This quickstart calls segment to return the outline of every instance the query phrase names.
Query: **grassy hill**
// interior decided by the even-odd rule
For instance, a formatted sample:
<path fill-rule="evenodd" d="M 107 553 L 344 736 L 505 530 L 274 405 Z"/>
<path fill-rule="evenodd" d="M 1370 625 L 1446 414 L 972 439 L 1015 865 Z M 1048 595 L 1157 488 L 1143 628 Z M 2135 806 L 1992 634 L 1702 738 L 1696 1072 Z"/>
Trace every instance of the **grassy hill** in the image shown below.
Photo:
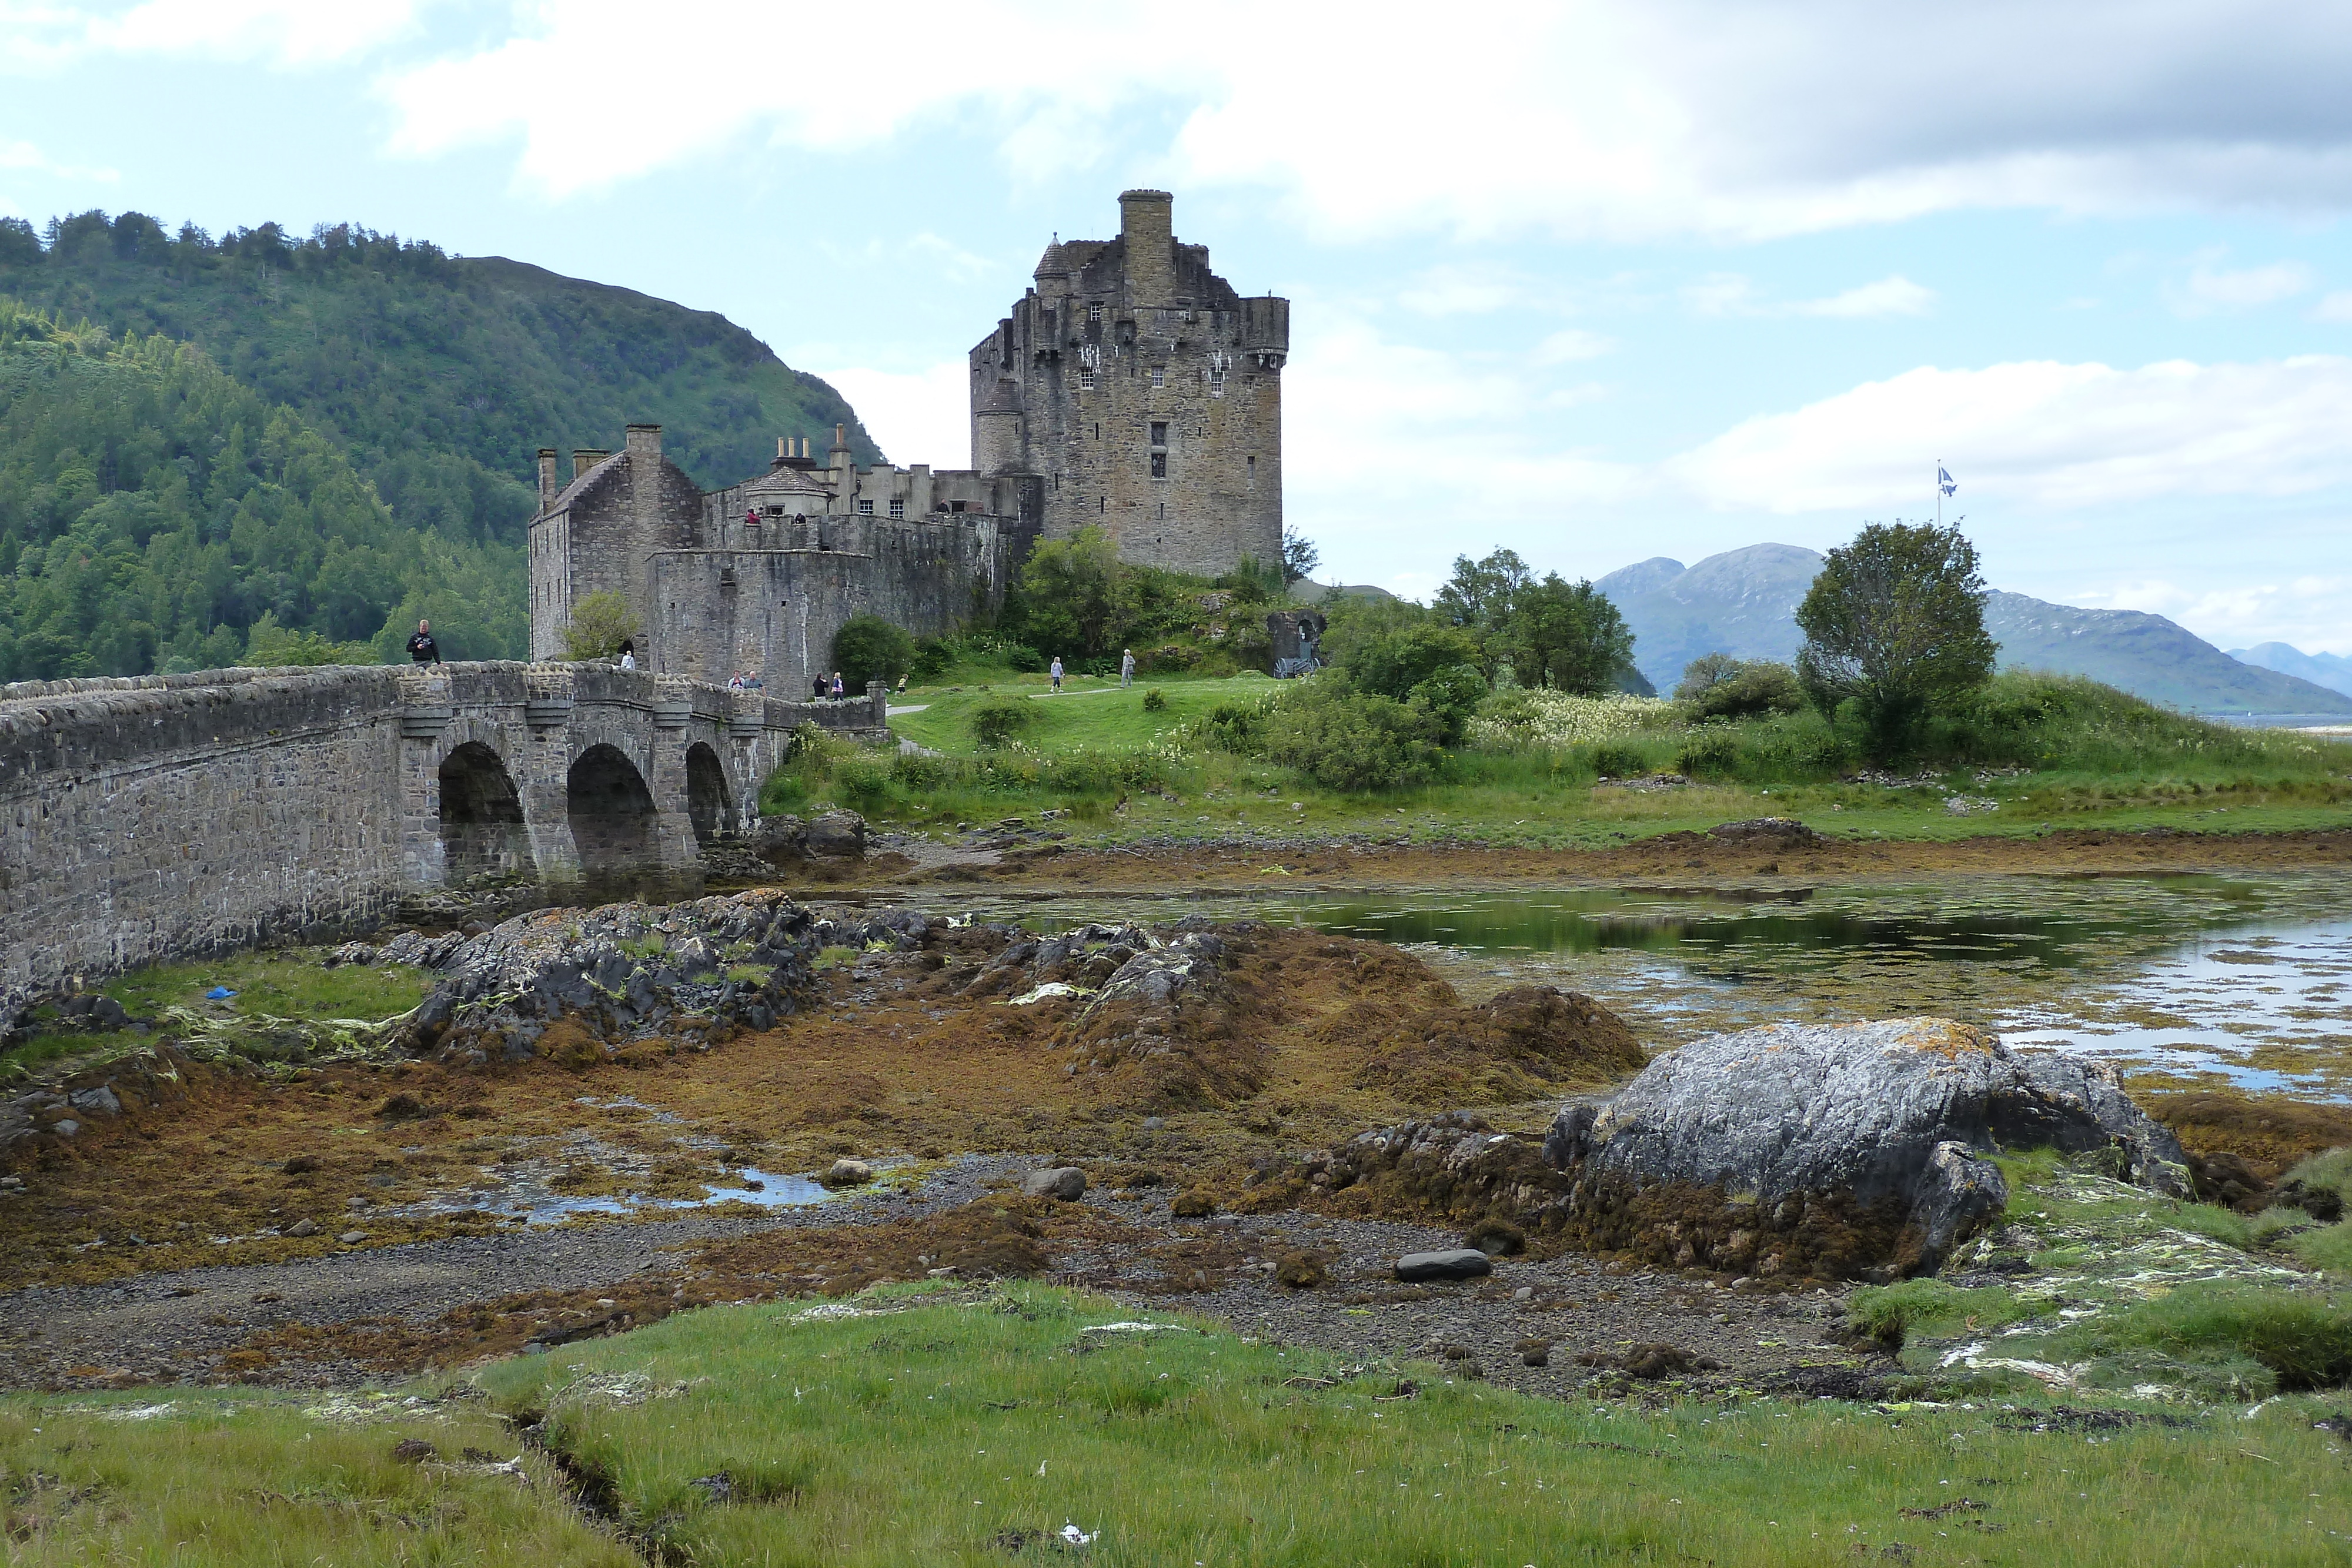
<path fill-rule="evenodd" d="M 517 540 L 532 510 L 535 449 L 614 446 L 630 421 L 664 423 L 666 454 L 712 486 L 761 469 L 780 435 L 829 436 L 835 423 L 846 423 L 860 462 L 879 456 L 846 402 L 827 383 L 785 366 L 764 344 L 721 316 L 499 258 L 451 257 L 434 246 L 342 225 L 299 240 L 270 223 L 214 239 L 190 226 L 172 235 L 145 214 L 87 213 L 50 223 L 45 246 L 21 220 L 0 221 L 0 292 L 71 321 L 86 319 L 118 337 L 158 334 L 200 346 L 232 379 L 291 409 L 342 450 L 404 525 L 480 539 Z"/>

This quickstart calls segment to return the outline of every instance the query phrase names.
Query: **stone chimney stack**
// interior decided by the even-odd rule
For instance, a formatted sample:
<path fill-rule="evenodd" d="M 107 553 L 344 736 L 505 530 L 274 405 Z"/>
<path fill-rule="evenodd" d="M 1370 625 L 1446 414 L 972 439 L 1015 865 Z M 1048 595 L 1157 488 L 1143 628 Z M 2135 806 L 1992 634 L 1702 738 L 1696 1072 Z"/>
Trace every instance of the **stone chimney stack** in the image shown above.
<path fill-rule="evenodd" d="M 611 455 L 606 449 L 574 449 L 572 478 L 576 479 Z"/>
<path fill-rule="evenodd" d="M 543 515 L 551 509 L 561 487 L 558 483 L 558 451 L 551 448 L 543 448 L 537 451 L 537 464 L 540 512 Z"/>
<path fill-rule="evenodd" d="M 847 470 L 853 466 L 849 446 L 845 435 L 845 423 L 836 423 L 833 444 L 829 451 L 829 468 L 836 470 Z"/>
<path fill-rule="evenodd" d="M 1129 287 L 1129 305 L 1139 307 L 1163 305 L 1172 300 L 1175 289 L 1172 226 L 1172 196 L 1164 191 L 1129 190 L 1120 194 L 1121 235 L 1125 245 L 1125 270 Z"/>
<path fill-rule="evenodd" d="M 664 537 L 661 504 L 662 452 L 660 425 L 637 423 L 625 426 L 625 449 L 629 459 L 629 480 L 633 525 L 642 550 L 649 551 L 676 542 Z"/>

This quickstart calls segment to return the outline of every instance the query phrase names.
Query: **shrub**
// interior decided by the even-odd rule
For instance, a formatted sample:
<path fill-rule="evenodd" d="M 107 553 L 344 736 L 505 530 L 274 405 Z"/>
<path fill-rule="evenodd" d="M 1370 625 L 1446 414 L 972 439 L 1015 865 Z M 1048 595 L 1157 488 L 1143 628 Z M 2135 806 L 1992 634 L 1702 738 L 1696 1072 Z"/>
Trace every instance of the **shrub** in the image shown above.
<path fill-rule="evenodd" d="M 885 619 L 869 613 L 851 617 L 836 632 L 832 643 L 833 666 L 841 672 L 847 691 L 863 694 L 867 683 L 876 679 L 890 685 L 909 671 L 918 653 L 913 638 L 906 631 Z"/>
<path fill-rule="evenodd" d="M 1487 684 L 1477 667 L 1465 664 L 1444 668 L 1414 685 L 1406 696 L 1410 705 L 1430 718 L 1437 743 L 1450 747 L 1460 743 L 1473 716 L 1488 693 Z"/>
<path fill-rule="evenodd" d="M 959 649 L 950 640 L 942 638 L 928 638 L 918 641 L 908 671 L 913 679 L 923 682 L 933 681 L 944 675 L 956 664 Z"/>
<path fill-rule="evenodd" d="M 1478 664 L 1482 653 L 1476 637 L 1464 629 L 1431 622 L 1401 628 L 1347 651 L 1339 661 L 1354 686 L 1361 692 L 1403 700 L 1417 687 L 1454 667 Z"/>
<path fill-rule="evenodd" d="M 624 642 L 635 642 L 642 633 L 635 616 L 624 595 L 612 590 L 587 594 L 575 602 L 572 617 L 562 631 L 568 661 L 591 661 L 617 655 Z"/>
<path fill-rule="evenodd" d="M 247 652 L 240 663 L 245 666 L 268 668 L 310 667 L 335 664 L 371 664 L 379 663 L 371 645 L 364 643 L 337 643 L 314 631 L 280 626 L 273 612 L 266 612 L 249 627 Z"/>
<path fill-rule="evenodd" d="M 1361 791 L 1422 781 L 1433 776 L 1442 755 L 1433 743 L 1434 725 L 1428 716 L 1394 700 L 1310 678 L 1276 706 L 1266 720 L 1264 750 L 1268 758 L 1297 768 L 1328 789 Z"/>
<path fill-rule="evenodd" d="M 2147 1345 L 2186 1359 L 2235 1353 L 2250 1356 L 2274 1374 L 2283 1390 L 2330 1387 L 2352 1379 L 2352 1313 L 2316 1295 L 2216 1284 L 2190 1284 L 2119 1312 L 2081 1325 L 2095 1339 L 2113 1343 Z"/>
<path fill-rule="evenodd" d="M 1741 718 L 1774 713 L 1790 714 L 1803 710 L 1807 701 L 1793 667 L 1775 662 L 1758 660 L 1736 664 L 1732 670 L 1695 691 L 1690 689 L 1692 677 L 1687 672 L 1675 697 L 1696 718 Z"/>
<path fill-rule="evenodd" d="M 1037 711 L 1027 700 L 1016 698 L 996 698 L 982 703 L 971 711 L 967 721 L 975 742 L 987 749 L 1000 749 L 1035 721 Z"/>
<path fill-rule="evenodd" d="M 890 759 L 881 757 L 866 756 L 843 761 L 834 768 L 832 774 L 834 791 L 843 800 L 861 810 L 871 810 L 889 800 L 892 773 Z"/>
<path fill-rule="evenodd" d="M 1486 701 L 1466 731 L 1473 744 L 1499 749 L 1535 748 L 1558 750 L 1675 725 L 1679 717 L 1673 704 L 1655 699 L 1623 696 L 1584 696 L 1548 688 L 1521 688 L 1498 692 Z"/>
<path fill-rule="evenodd" d="M 1166 712 L 1168 706 L 1166 696 L 1160 688 L 1148 688 L 1143 697 L 1141 706 L 1144 711 L 1153 713 Z"/>
<path fill-rule="evenodd" d="M 1604 778 L 1623 778 L 1649 772 L 1648 759 L 1639 748 L 1620 745 L 1603 745 L 1593 748 L 1592 760 L 1597 772 Z"/>
<path fill-rule="evenodd" d="M 1676 759 L 1677 770 L 1693 777 L 1723 777 L 1736 774 L 1740 755 L 1739 737 L 1728 731 L 1710 730 L 1694 734 L 1684 745 Z"/>
<path fill-rule="evenodd" d="M 1046 668 L 1047 661 L 1042 653 L 1024 643 L 1014 643 L 1002 645 L 999 653 L 1006 666 L 1017 673 L 1040 674 Z"/>

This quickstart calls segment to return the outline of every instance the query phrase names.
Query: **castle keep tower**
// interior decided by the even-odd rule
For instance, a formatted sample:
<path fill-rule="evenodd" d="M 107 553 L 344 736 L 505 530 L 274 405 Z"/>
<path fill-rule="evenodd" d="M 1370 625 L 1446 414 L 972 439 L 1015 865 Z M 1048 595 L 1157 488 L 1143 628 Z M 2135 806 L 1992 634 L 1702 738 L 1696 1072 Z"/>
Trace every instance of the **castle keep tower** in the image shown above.
<path fill-rule="evenodd" d="M 1231 570 L 1244 555 L 1271 566 L 1282 559 L 1280 373 L 1288 345 L 1288 300 L 1273 296 L 1244 298 L 1210 269 L 1207 246 L 1179 244 L 1172 235 L 1172 196 L 1137 189 L 1121 194 L 1118 238 L 1050 244 L 1034 271 L 1034 286 L 970 355 L 973 466 L 982 475 L 1033 476 L 1042 484 L 1045 536 L 1066 538 L 1089 523 L 1105 528 L 1127 560 L 1213 577 Z"/>

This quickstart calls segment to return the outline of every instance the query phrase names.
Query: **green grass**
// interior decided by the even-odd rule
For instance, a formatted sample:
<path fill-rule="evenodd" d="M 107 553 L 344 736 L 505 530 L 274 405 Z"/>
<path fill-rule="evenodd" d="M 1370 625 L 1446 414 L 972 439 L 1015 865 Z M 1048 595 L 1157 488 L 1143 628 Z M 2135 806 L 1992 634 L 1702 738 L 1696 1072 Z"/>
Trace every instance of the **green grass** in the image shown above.
<path fill-rule="evenodd" d="M 1045 1287 L 1015 1287 L 962 1301 L 881 1292 L 856 1301 L 875 1315 L 813 1321 L 803 1302 L 684 1313 L 632 1334 L 486 1368 L 478 1379 L 504 1408 L 547 1413 L 546 1438 L 608 1483 L 625 1521 L 677 1560 L 709 1564 L 991 1563 L 1072 1561 L 1049 1540 L 1066 1522 L 1100 1534 L 1083 1559 L 1100 1564 L 1525 1564 L 1612 1561 L 1816 1564 L 1864 1552 L 1925 1562 L 2139 1563 L 2157 1539 L 2168 1563 L 2338 1562 L 2351 1521 L 2336 1441 L 2311 1427 L 2314 1408 L 2290 1400 L 2256 1416 L 2082 1436 L 2018 1429 L 2046 1416 L 2032 1405 L 1877 1409 L 1828 1401 L 1678 1403 L 1655 1410 L 1538 1400 L 1408 1367 L 1420 1393 L 1402 1399 L 1395 1372 L 1350 1372 L 1322 1353 L 1276 1348 L 1153 1313 L 1170 1332 L 1086 1333 L 1134 1310 Z M 721 1474 L 748 1484 L 724 1503 L 694 1480 Z M 655 1395 L 630 1405 L 599 1394 L 621 1377 Z"/>
<path fill-rule="evenodd" d="M 1062 694 L 1052 694 L 1047 676 L 997 672 L 982 684 L 915 687 L 893 700 L 894 706 L 923 706 L 925 712 L 899 715 L 891 720 L 892 732 L 947 756 L 975 756 L 982 750 L 971 737 L 968 720 L 972 710 L 994 697 L 1019 696 L 1034 702 L 1037 716 L 1019 737 L 1023 747 L 1055 754 L 1080 748 L 1106 750 L 1150 747 L 1165 739 L 1185 722 L 1224 704 L 1255 701 L 1276 684 L 1255 671 L 1220 679 L 1139 679 L 1133 687 L 1120 690 L 1116 678 L 1070 677 Z M 1147 713 L 1142 703 L 1148 690 L 1160 690 L 1168 704 L 1164 712 Z"/>
<path fill-rule="evenodd" d="M 315 1396 L 173 1389 L 121 1395 L 0 1396 L 0 1559 L 16 1568 L 88 1563 L 167 1564 L 172 1568 L 326 1563 L 350 1568 L 437 1563 L 630 1568 L 643 1561 L 569 1507 L 556 1469 L 476 1402 L 404 1408 L 400 1401 L 362 1397 L 321 1409 Z M 436 1457 L 417 1464 L 394 1459 L 392 1449 L 405 1438 L 432 1443 Z M 522 1458 L 524 1475 L 499 1474 L 464 1457 L 468 1447 L 501 1461 Z"/>
<path fill-rule="evenodd" d="M 1851 761 L 1821 762 L 1829 730 L 1817 716 L 1757 721 L 1738 730 L 1750 759 L 1732 777 L 1701 777 L 1685 788 L 1654 793 L 1595 789 L 1599 760 L 1671 771 L 1692 744 L 1688 731 L 1620 736 L 1605 746 L 1628 757 L 1601 759 L 1591 744 L 1553 751 L 1455 751 L 1437 782 L 1366 795 L 1326 790 L 1288 768 L 1207 748 L 1179 752 L 1171 744 L 1218 706 L 1258 700 L 1272 685 L 1255 674 L 1224 678 L 1151 677 L 1121 693 L 1115 683 L 1074 676 L 1065 695 L 1045 695 L 1045 678 L 993 670 L 984 684 L 913 687 L 896 701 L 926 708 L 892 720 L 894 733 L 943 754 L 953 768 L 871 758 L 779 774 L 764 798 L 772 810 L 845 803 L 883 821 L 938 827 L 1064 809 L 1074 841 L 1118 842 L 1142 837 L 1305 832 L 1586 850 L 1761 815 L 1792 816 L 1832 838 L 1947 841 L 1984 836 L 2029 839 L 2066 829 L 2232 832 L 2338 829 L 2352 821 L 2352 745 L 2220 729 L 2078 684 L 2002 677 L 2008 713 L 2031 697 L 2043 704 L 2009 733 L 1965 735 L 1952 744 L 1990 753 L 1988 759 L 1906 773 L 1922 781 L 1898 788 L 1841 780 Z M 1039 711 L 1013 751 L 983 758 L 968 730 L 971 709 L 1014 693 Z M 1992 811 L 1955 814 L 1945 804 L 1954 795 L 1995 803 Z M 1142 695 L 1157 688 L 1167 710 L 1147 714 Z M 1105 808 L 1123 794 L 1129 807 L 1115 817 Z M 1987 774 L 1993 762 L 2031 770 Z"/>
<path fill-rule="evenodd" d="M 311 1019 L 351 1019 L 379 1020 L 408 1010 L 423 999 L 430 977 L 423 971 L 400 966 L 321 967 L 319 950 L 245 951 L 202 961 L 150 967 L 110 978 L 93 989 L 119 1002 L 133 1019 L 158 1017 L 169 1009 L 220 1009 L 234 1017 Z M 90 1052 L 122 1051 L 150 1042 L 156 1037 L 126 1030 L 95 1034 L 44 1028 L 55 1010 L 47 1007 L 35 1014 L 32 1033 L 0 1049 L 0 1084 L 50 1062 Z M 205 1001 L 205 993 L 220 985 L 237 994 L 221 1004 Z"/>

